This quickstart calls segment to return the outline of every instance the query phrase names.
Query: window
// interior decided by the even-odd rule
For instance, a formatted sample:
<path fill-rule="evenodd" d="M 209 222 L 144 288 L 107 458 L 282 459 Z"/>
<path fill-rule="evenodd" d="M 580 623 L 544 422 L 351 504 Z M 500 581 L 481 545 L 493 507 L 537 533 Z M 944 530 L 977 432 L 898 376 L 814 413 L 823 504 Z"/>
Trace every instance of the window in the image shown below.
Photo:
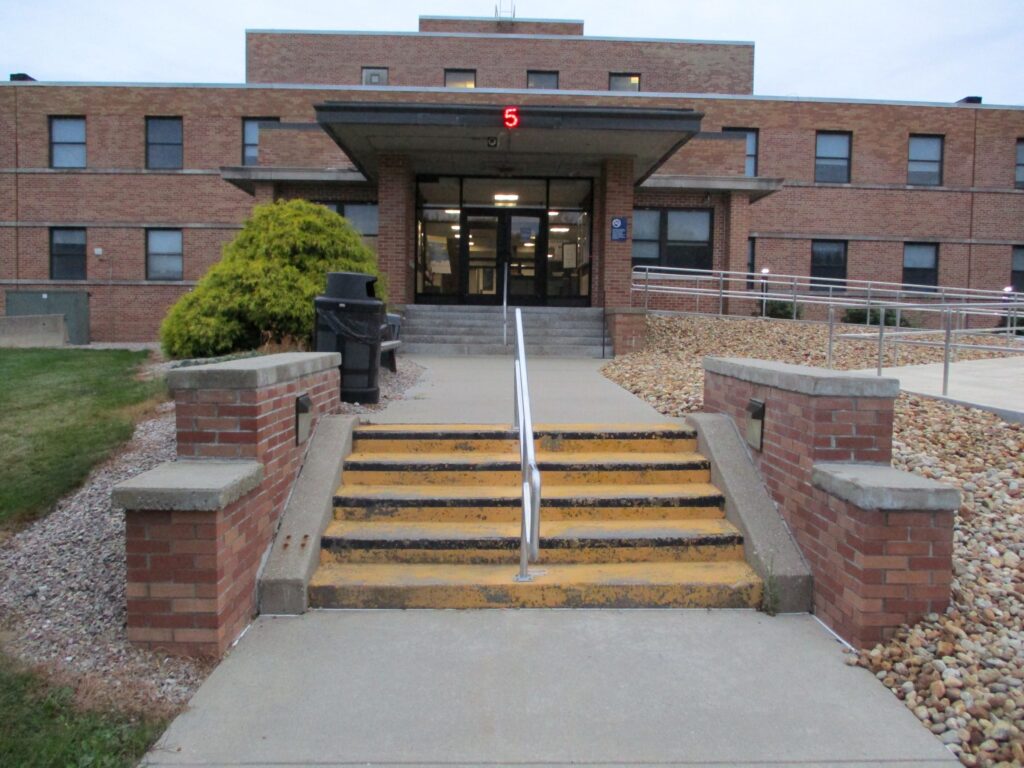
<path fill-rule="evenodd" d="M 850 163 L 852 134 L 845 132 L 831 132 L 819 131 L 816 137 L 815 182 L 822 183 L 850 183 Z"/>
<path fill-rule="evenodd" d="M 363 67 L 361 75 L 361 84 L 365 86 L 384 86 L 388 85 L 388 76 L 389 70 L 385 67 Z"/>
<path fill-rule="evenodd" d="M 375 251 L 379 227 L 379 206 L 375 203 L 341 203 L 333 201 L 315 201 L 320 204 L 345 217 L 361 236 L 366 244 Z"/>
<path fill-rule="evenodd" d="M 754 286 L 753 275 L 756 269 L 756 239 L 752 237 L 748 239 L 748 246 L 747 269 L 748 274 L 747 285 L 747 290 L 752 290 Z"/>
<path fill-rule="evenodd" d="M 84 117 L 50 117 L 50 168 L 86 168 L 86 122 Z"/>
<path fill-rule="evenodd" d="M 556 71 L 534 71 L 532 70 L 527 72 L 527 88 L 532 89 L 545 89 L 554 90 L 559 88 L 559 73 Z"/>
<path fill-rule="evenodd" d="M 745 176 L 752 177 L 756 176 L 758 171 L 758 161 L 757 163 L 759 133 L 757 129 L 745 128 L 723 128 L 723 132 L 744 134 L 746 138 L 745 155 Z"/>
<path fill-rule="evenodd" d="M 908 174 L 907 183 L 911 185 L 942 185 L 943 142 L 943 136 L 911 135 L 909 139 L 908 166 Z"/>
<path fill-rule="evenodd" d="M 937 264 L 938 248 L 937 244 L 917 243 L 907 243 L 904 247 L 903 274 L 902 282 L 907 285 L 938 286 L 938 268 Z"/>
<path fill-rule="evenodd" d="M 810 272 L 811 278 L 824 278 L 836 280 L 845 280 L 847 275 L 847 243 L 843 241 L 814 240 L 812 244 L 811 268 Z M 811 290 L 828 290 L 828 284 L 824 285 L 813 285 Z M 845 287 L 839 284 L 839 288 Z"/>
<path fill-rule="evenodd" d="M 146 254 L 146 280 L 183 280 L 183 261 L 182 234 L 181 230 L 156 229 L 150 229 L 145 232 L 147 237 Z"/>
<path fill-rule="evenodd" d="M 1012 251 L 1011 264 L 1011 285 L 1014 291 L 1024 293 L 1024 246 L 1015 246 Z"/>
<path fill-rule="evenodd" d="M 634 73 L 610 73 L 609 78 L 609 90 L 614 91 L 640 91 L 640 74 Z"/>
<path fill-rule="evenodd" d="M 662 266 L 693 269 L 712 269 L 711 211 L 704 209 L 682 210 L 638 210 L 633 212 L 633 235 L 632 256 L 634 266 Z"/>
<path fill-rule="evenodd" d="M 281 119 L 274 117 L 257 117 L 255 118 L 243 118 L 243 142 L 242 161 L 243 165 L 258 165 L 258 160 L 259 137 L 260 123 L 277 122 Z"/>
<path fill-rule="evenodd" d="M 84 280 L 86 276 L 86 229 L 52 228 L 50 232 L 50 280 Z"/>
<path fill-rule="evenodd" d="M 183 141 L 182 118 L 178 117 L 146 117 L 146 168 L 151 169 L 181 169 L 183 165 Z"/>
<path fill-rule="evenodd" d="M 444 83 L 445 87 L 471 89 L 476 87 L 476 70 L 454 69 L 445 69 L 444 74 Z"/>
<path fill-rule="evenodd" d="M 1024 189 L 1024 139 L 1018 139 L 1016 145 L 1015 187 L 1018 189 Z"/>

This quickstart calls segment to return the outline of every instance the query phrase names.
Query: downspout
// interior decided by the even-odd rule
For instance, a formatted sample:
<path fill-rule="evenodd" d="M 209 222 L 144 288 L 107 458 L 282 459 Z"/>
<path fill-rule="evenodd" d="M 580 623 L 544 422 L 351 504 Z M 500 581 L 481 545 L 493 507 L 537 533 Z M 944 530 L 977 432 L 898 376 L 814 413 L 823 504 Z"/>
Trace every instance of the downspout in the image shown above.
<path fill-rule="evenodd" d="M 20 278 L 20 210 L 19 199 L 20 175 L 19 132 L 20 134 L 18 103 L 18 87 L 12 85 L 14 92 L 14 223 L 14 233 L 15 271 L 14 275 L 16 287 Z"/>
<path fill-rule="evenodd" d="M 978 108 L 973 107 L 974 117 L 971 189 L 970 193 L 969 240 L 968 265 L 967 285 L 968 289 L 973 287 L 972 280 L 974 241 L 975 202 L 977 185 L 976 172 L 978 146 L 977 125 Z"/>

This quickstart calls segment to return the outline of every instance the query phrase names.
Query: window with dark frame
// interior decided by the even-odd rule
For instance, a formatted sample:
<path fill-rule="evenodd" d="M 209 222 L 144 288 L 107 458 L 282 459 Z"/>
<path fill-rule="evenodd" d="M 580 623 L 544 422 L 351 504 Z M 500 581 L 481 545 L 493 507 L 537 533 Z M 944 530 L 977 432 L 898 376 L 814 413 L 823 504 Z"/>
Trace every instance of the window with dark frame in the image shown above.
<path fill-rule="evenodd" d="M 183 256 L 182 231 L 177 229 L 146 229 L 146 279 L 157 281 L 163 280 L 172 281 L 179 281 L 183 279 Z"/>
<path fill-rule="evenodd" d="M 181 169 L 183 165 L 183 130 L 181 117 L 146 117 L 146 169 Z"/>
<path fill-rule="evenodd" d="M 810 277 L 845 281 L 847 276 L 847 241 L 813 240 L 812 245 Z M 829 290 L 829 285 L 813 284 L 810 290 Z M 834 286 L 840 290 L 845 288 L 845 283 L 839 283 Z"/>
<path fill-rule="evenodd" d="M 377 237 L 379 233 L 379 207 L 377 203 L 341 203 L 334 201 L 313 201 L 345 217 L 362 237 L 365 244 L 376 252 L 377 246 Z"/>
<path fill-rule="evenodd" d="M 632 256 L 633 266 L 661 266 L 678 268 L 710 270 L 713 262 L 711 235 L 712 229 L 712 212 L 708 209 L 634 209 L 633 216 Z"/>
<path fill-rule="evenodd" d="M 1016 145 L 1015 185 L 1016 189 L 1024 189 L 1024 138 L 1017 140 Z"/>
<path fill-rule="evenodd" d="M 943 173 L 943 163 L 944 137 L 935 135 L 913 135 L 909 136 L 908 151 L 908 170 L 907 181 L 908 185 L 941 186 Z"/>
<path fill-rule="evenodd" d="M 1013 247 L 1011 259 L 1011 280 L 1010 284 L 1014 292 L 1024 293 L 1024 245 Z"/>
<path fill-rule="evenodd" d="M 816 133 L 815 178 L 815 183 L 850 183 L 850 172 L 852 134 L 848 132 L 826 131 L 820 131 Z"/>
<path fill-rule="evenodd" d="M 50 117 L 49 121 L 50 137 L 50 168 L 85 168 L 87 163 L 86 138 L 86 119 L 82 117 Z"/>
<path fill-rule="evenodd" d="M 361 73 L 361 84 L 365 86 L 384 86 L 388 85 L 389 77 L 389 69 L 386 67 L 363 67 Z"/>
<path fill-rule="evenodd" d="M 904 285 L 925 286 L 934 287 L 938 285 L 938 245 L 933 243 L 905 243 L 904 248 L 903 271 L 902 281 Z"/>
<path fill-rule="evenodd" d="M 86 264 L 86 230 L 81 228 L 50 228 L 50 280 L 85 280 L 87 275 Z"/>
<path fill-rule="evenodd" d="M 750 177 L 756 177 L 758 172 L 758 153 L 759 133 L 758 129 L 750 128 L 742 128 L 726 127 L 721 130 L 726 133 L 736 133 L 745 135 L 745 164 L 744 175 Z"/>
<path fill-rule="evenodd" d="M 640 92 L 640 87 L 641 77 L 639 73 L 609 73 L 609 91 L 629 91 Z"/>
<path fill-rule="evenodd" d="M 748 240 L 747 269 L 748 274 L 747 285 L 747 290 L 753 290 L 754 286 L 754 280 L 753 275 L 756 270 L 756 239 L 751 236 Z"/>
<path fill-rule="evenodd" d="M 557 90 L 559 87 L 559 72 L 555 71 L 543 71 L 529 70 L 527 73 L 527 89 L 540 89 Z"/>
<path fill-rule="evenodd" d="M 444 86 L 450 88 L 458 88 L 471 89 L 476 87 L 476 69 L 444 69 Z"/>
<path fill-rule="evenodd" d="M 258 165 L 258 160 L 259 139 L 260 123 L 279 123 L 281 118 L 275 117 L 248 117 L 243 119 L 243 137 L 242 160 L 242 165 Z"/>

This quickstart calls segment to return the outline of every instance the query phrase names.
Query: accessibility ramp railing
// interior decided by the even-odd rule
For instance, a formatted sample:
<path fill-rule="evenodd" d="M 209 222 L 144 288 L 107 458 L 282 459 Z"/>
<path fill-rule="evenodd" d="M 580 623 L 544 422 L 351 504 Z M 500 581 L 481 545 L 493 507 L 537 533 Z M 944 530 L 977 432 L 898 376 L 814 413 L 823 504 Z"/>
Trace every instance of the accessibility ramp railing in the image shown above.
<path fill-rule="evenodd" d="M 535 443 L 521 308 L 515 308 L 514 395 L 513 427 L 518 433 L 521 465 L 522 507 L 520 555 L 520 568 L 514 580 L 522 582 L 531 581 L 532 577 L 528 565 L 539 558 L 540 515 L 541 499 L 541 477 L 535 453 Z"/>

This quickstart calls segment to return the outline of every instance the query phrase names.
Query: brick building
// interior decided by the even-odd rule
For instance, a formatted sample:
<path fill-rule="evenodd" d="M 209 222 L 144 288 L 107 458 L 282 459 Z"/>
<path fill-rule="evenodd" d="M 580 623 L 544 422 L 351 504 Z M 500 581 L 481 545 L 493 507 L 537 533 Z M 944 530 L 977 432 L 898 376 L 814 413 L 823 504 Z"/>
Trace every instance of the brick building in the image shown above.
<path fill-rule="evenodd" d="M 614 332 L 616 310 L 629 309 L 631 264 L 747 270 L 983 288 L 1024 290 L 1024 108 L 985 105 L 975 98 L 947 104 L 780 98 L 753 95 L 753 43 L 584 37 L 583 22 L 421 17 L 417 33 L 248 31 L 245 85 L 45 84 L 18 75 L 0 86 L 0 312 L 68 311 L 80 341 L 153 340 L 166 309 L 216 261 L 255 203 L 297 196 L 324 203 L 347 215 L 377 251 L 395 303 L 500 303 L 507 282 L 510 303 L 605 307 Z"/>

